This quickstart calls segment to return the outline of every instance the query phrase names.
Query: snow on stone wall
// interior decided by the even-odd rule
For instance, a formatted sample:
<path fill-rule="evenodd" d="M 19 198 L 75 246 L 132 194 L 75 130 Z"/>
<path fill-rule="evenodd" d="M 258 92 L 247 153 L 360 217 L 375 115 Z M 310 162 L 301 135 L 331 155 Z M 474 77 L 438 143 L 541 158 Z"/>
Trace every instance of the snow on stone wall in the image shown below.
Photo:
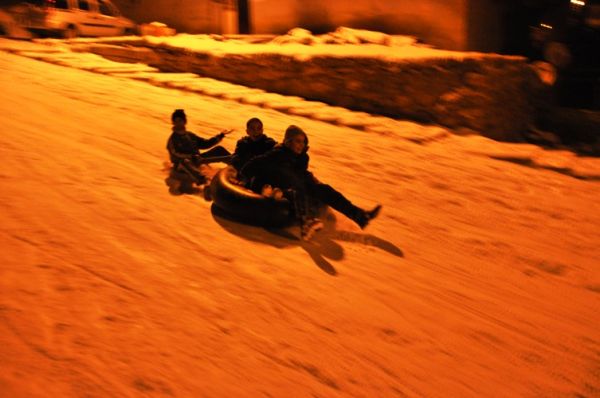
<path fill-rule="evenodd" d="M 342 57 L 322 54 L 308 56 L 277 53 L 234 53 L 193 50 L 161 44 L 152 45 L 144 41 L 145 50 L 134 51 L 91 47 L 92 51 L 132 62 L 137 58 L 164 71 L 193 73 L 277 93 L 302 97 L 365 112 L 434 123 L 456 129 L 466 128 L 491 138 L 503 140 L 518 140 L 534 124 L 536 115 L 536 98 L 539 87 L 538 78 L 523 58 L 486 54 L 453 58 L 449 57 L 403 59 L 351 56 Z"/>

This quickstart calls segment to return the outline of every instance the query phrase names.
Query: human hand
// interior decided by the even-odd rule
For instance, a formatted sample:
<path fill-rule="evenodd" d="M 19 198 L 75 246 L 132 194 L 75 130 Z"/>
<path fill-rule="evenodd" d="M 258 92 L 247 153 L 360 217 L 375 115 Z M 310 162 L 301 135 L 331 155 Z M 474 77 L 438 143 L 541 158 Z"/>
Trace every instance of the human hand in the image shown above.
<path fill-rule="evenodd" d="M 225 136 L 235 131 L 233 130 L 235 129 L 225 129 L 227 130 L 223 130 L 219 133 L 223 136 Z"/>

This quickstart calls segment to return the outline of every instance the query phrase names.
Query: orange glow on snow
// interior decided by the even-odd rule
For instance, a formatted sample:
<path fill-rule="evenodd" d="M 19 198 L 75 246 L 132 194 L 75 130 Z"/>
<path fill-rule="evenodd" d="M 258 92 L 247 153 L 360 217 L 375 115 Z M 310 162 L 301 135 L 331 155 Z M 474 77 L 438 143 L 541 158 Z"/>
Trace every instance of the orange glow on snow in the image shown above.
<path fill-rule="evenodd" d="M 147 395 L 189 397 L 319 396 L 324 397 L 502 397 L 593 396 L 599 391 L 598 362 L 600 312 L 600 161 L 562 149 L 549 150 L 531 144 L 498 142 L 476 135 L 458 135 L 442 127 L 372 116 L 387 130 L 359 130 L 311 118 L 108 74 L 92 73 L 0 51 L 0 152 L 2 163 L 0 174 L 0 396 L 12 397 L 135 397 Z M 171 131 L 169 114 L 176 108 L 186 108 L 189 129 L 206 138 L 226 128 L 236 129 L 221 144 L 232 151 L 250 117 L 260 117 L 266 133 L 280 142 L 288 125 L 300 125 L 310 136 L 311 169 L 320 180 L 334 186 L 363 208 L 382 202 L 382 214 L 364 231 L 334 211 L 325 218 L 326 230 L 311 242 L 301 242 L 286 232 L 248 226 L 215 215 L 204 197 L 171 194 L 167 185 L 166 140 Z M 44 44 L 0 41 L 12 51 L 48 51 Z M 133 66 L 108 64 L 101 67 L 125 70 Z M 97 55 L 79 62 L 97 62 Z M 307 55 L 317 50 L 305 45 Z"/>

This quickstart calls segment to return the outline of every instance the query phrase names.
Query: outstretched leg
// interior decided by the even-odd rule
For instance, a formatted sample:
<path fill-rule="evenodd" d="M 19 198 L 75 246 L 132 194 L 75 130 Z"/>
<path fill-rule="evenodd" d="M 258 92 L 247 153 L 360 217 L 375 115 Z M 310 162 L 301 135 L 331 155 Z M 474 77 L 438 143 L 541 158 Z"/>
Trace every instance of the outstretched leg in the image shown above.
<path fill-rule="evenodd" d="M 230 162 L 231 153 L 228 150 L 221 146 L 216 146 L 208 150 L 199 154 L 200 159 L 200 163 L 213 163 L 209 161 L 201 161 L 204 160 L 209 160 L 213 158 L 216 159 L 214 162 L 223 162 L 229 164 Z"/>
<path fill-rule="evenodd" d="M 369 221 L 377 216 L 381 209 L 381 205 L 377 205 L 374 209 L 367 211 L 360 208 L 351 203 L 347 198 L 328 184 L 317 183 L 311 186 L 309 193 L 311 195 L 340 212 L 355 222 L 363 229 L 368 225 Z"/>

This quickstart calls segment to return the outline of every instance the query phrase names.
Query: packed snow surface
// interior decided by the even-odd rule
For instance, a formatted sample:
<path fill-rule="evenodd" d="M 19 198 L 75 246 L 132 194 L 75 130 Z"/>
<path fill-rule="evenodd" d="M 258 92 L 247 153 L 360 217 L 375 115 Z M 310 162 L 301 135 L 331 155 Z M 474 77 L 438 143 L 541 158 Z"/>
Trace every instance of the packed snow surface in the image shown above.
<path fill-rule="evenodd" d="M 413 131 L 441 128 L 407 122 L 394 125 L 398 135 L 356 130 L 255 106 L 152 85 L 142 81 L 88 72 L 0 52 L 0 155 L 4 163 L 0 173 L 0 359 L 0 397 L 128 397 L 153 396 L 200 397 L 501 397 L 598 396 L 600 392 L 600 272 L 600 185 L 597 159 L 580 158 L 567 151 L 547 151 L 531 145 L 498 143 L 478 136 L 448 135 L 420 144 L 401 138 Z M 312 171 L 362 207 L 383 204 L 382 213 L 364 232 L 338 213 L 326 222 L 328 228 L 307 244 L 270 231 L 225 220 L 211 213 L 211 203 L 196 195 L 173 196 L 165 183 L 166 140 L 170 132 L 169 114 L 176 108 L 186 108 L 189 129 L 207 138 L 224 128 L 237 129 L 222 142 L 230 150 L 244 133 L 244 122 L 255 115 L 264 121 L 266 133 L 280 141 L 287 125 L 297 124 L 309 133 Z"/>

